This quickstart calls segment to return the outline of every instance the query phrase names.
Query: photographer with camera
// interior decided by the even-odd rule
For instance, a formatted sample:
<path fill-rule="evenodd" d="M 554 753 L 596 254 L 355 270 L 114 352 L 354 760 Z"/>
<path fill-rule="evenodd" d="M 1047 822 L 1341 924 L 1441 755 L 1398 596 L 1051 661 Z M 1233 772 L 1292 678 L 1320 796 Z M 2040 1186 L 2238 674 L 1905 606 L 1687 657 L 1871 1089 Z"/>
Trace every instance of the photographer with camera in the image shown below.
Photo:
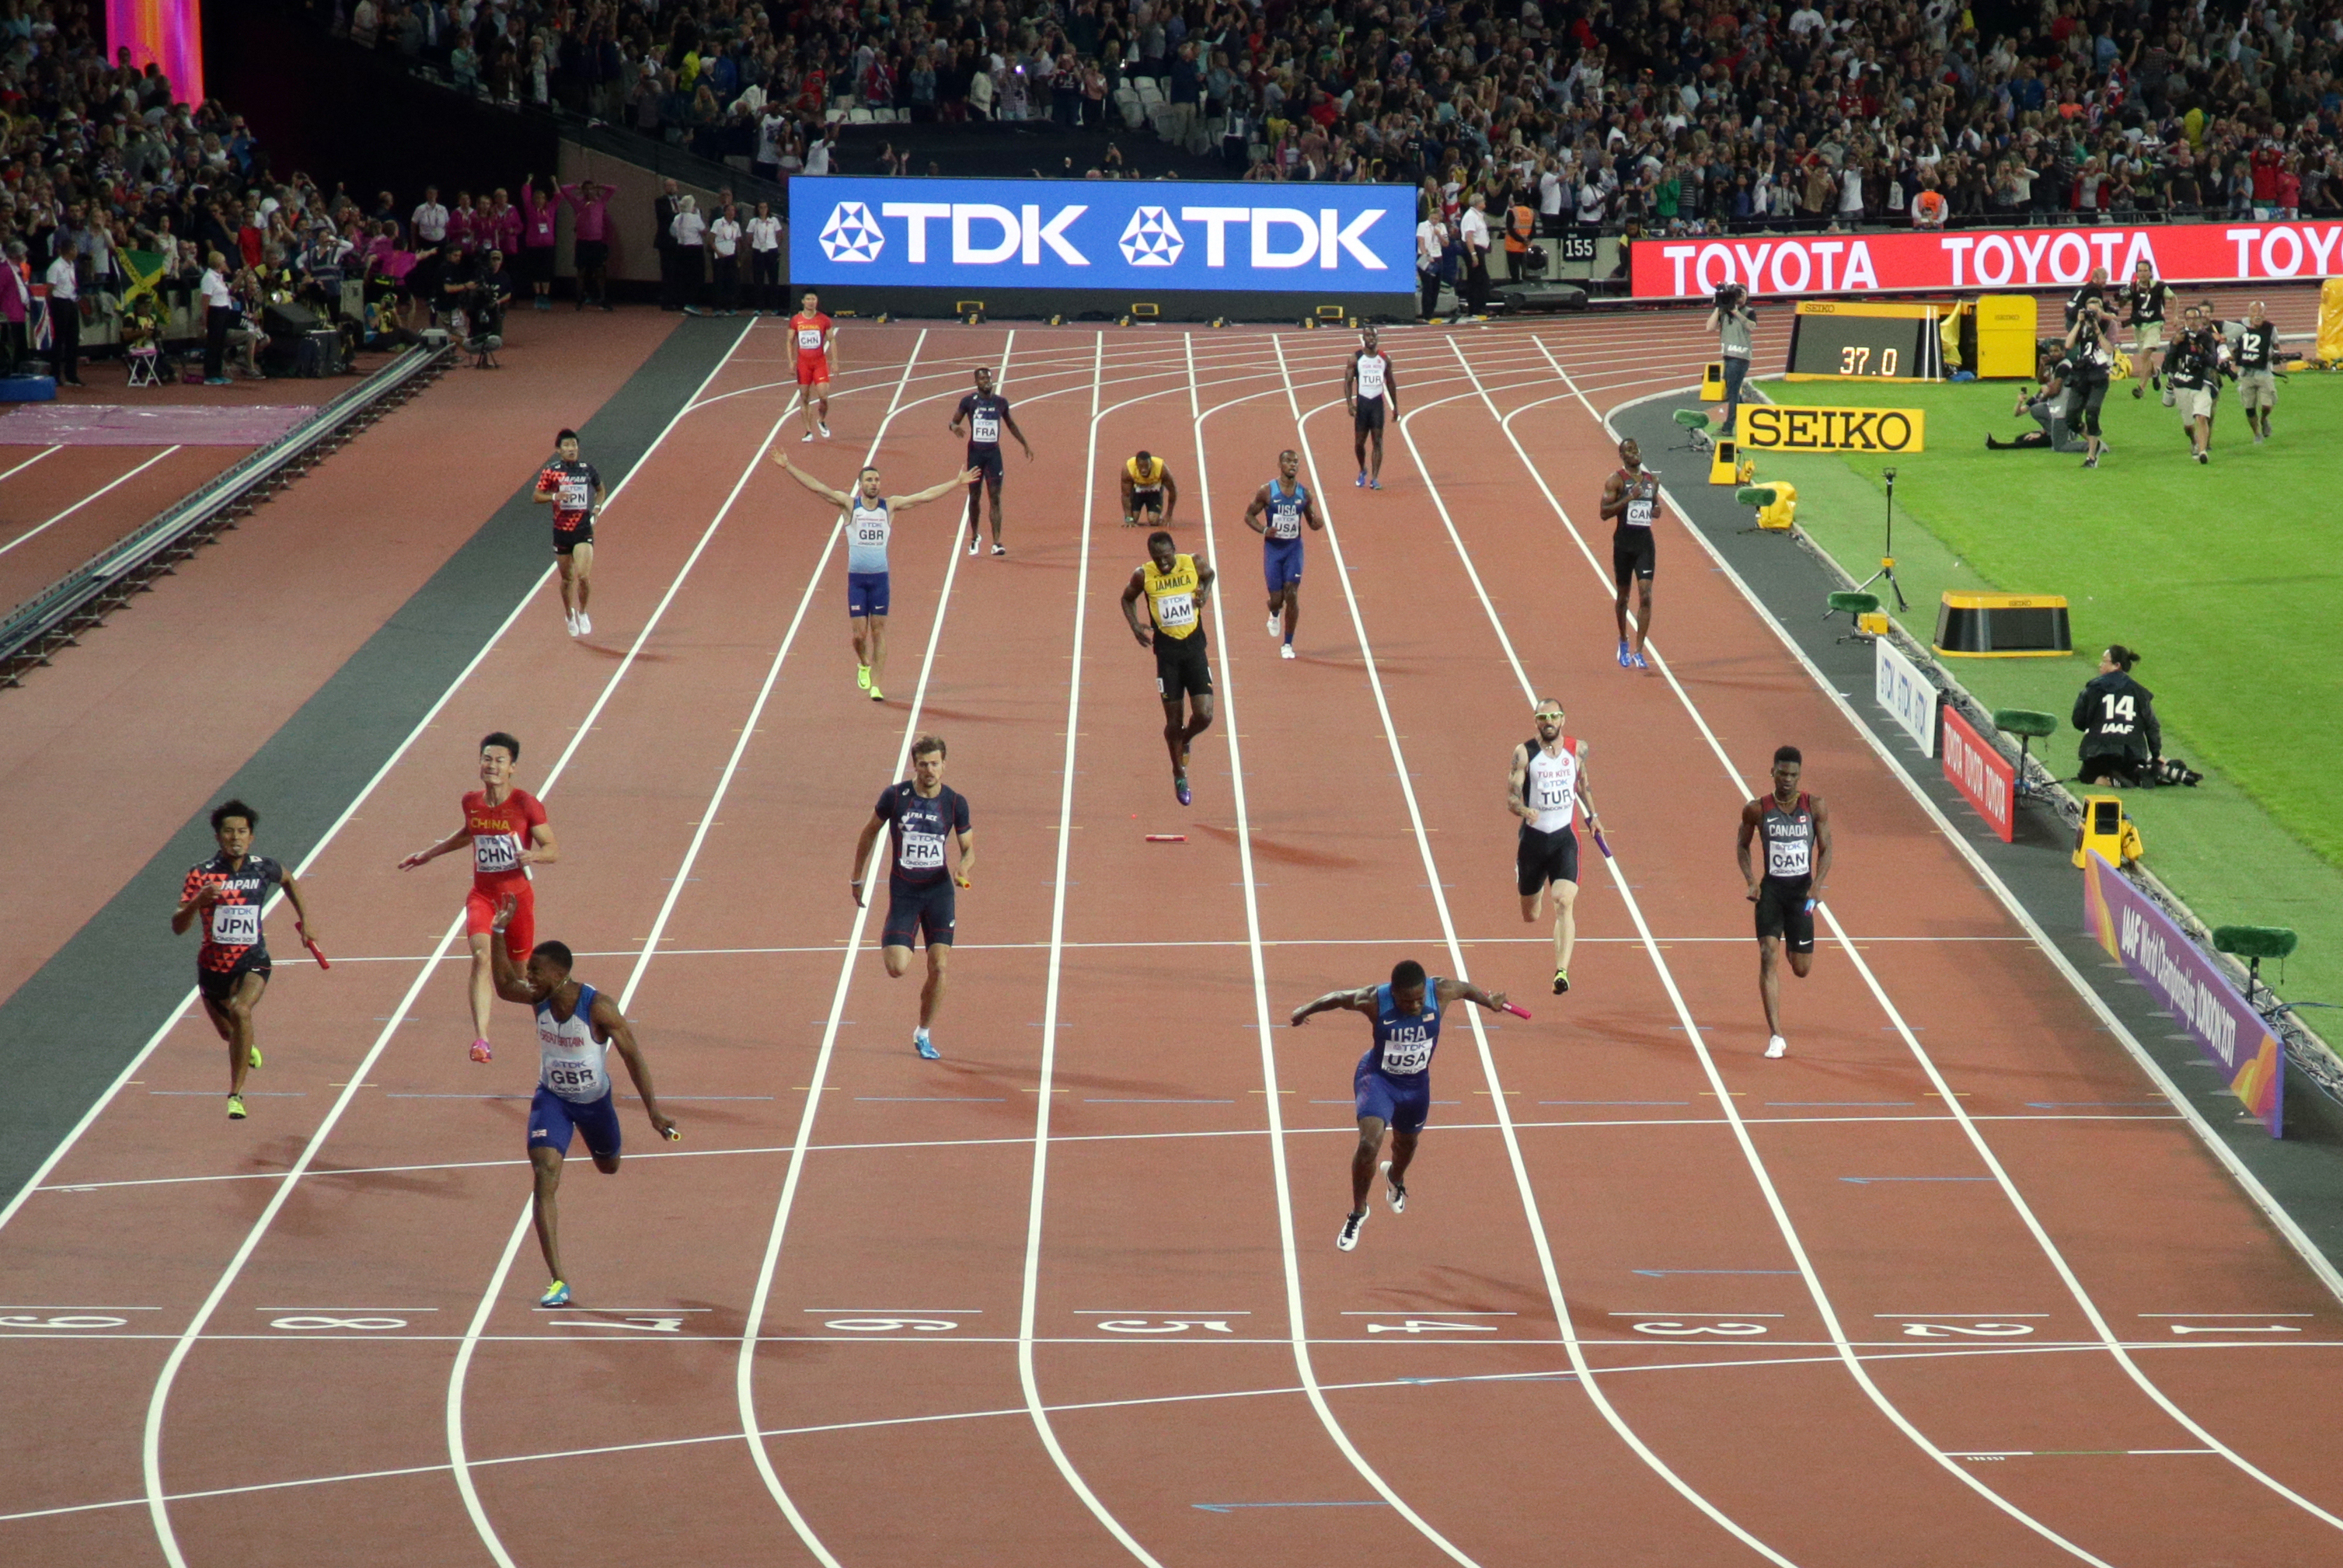
<path fill-rule="evenodd" d="M 2191 304 L 2185 312 L 2183 331 L 2167 354 L 2164 368 L 2167 396 L 2180 416 L 2195 462 L 2208 464 L 2211 425 L 2220 377 L 2227 370 L 2221 335 L 2207 322 L 2203 306 Z"/>
<path fill-rule="evenodd" d="M 2064 379 L 2069 368 L 2059 340 L 2052 339 L 2037 346 L 2036 389 L 2019 392 L 2011 417 L 2032 417 L 2040 427 L 2003 442 L 1987 434 L 1985 443 L 1988 450 L 2024 450 L 2043 449 L 2067 454 L 2087 451 L 2087 444 L 2075 435 L 2068 420 L 2067 389 Z"/>
<path fill-rule="evenodd" d="M 2070 721 L 2081 732 L 2079 781 L 2087 785 L 2132 786 L 2160 781 L 2164 771 L 2160 727 L 2154 710 L 2152 693 L 2131 677 L 2130 670 L 2142 655 L 2120 644 L 2108 647 L 2102 654 L 2097 675 L 2083 688 L 2075 703 Z"/>
<path fill-rule="evenodd" d="M 1730 437 L 1737 427 L 1737 411 L 1741 392 L 1753 356 L 1752 333 L 1756 318 L 1748 303 L 1746 292 L 1741 285 L 1728 282 L 1716 288 L 1705 328 L 1719 335 L 1725 397 L 1719 435 Z"/>
<path fill-rule="evenodd" d="M 2108 391 L 2114 357 L 2112 343 L 2114 314 L 2103 297 L 2092 296 L 2081 299 L 2066 339 L 2066 357 L 2069 418 L 2084 430 L 2087 453 L 2083 467 L 2096 469 L 2106 448 L 2101 433 L 2100 412 Z"/>

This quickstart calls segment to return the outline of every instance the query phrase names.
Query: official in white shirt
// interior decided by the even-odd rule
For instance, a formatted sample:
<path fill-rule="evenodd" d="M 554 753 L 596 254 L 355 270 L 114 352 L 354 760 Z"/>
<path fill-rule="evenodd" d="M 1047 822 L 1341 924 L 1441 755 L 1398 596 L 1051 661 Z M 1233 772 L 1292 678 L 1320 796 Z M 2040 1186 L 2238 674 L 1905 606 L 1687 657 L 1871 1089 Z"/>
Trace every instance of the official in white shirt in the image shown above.
<path fill-rule="evenodd" d="M 716 306 L 725 317 L 738 314 L 740 278 L 739 243 L 742 234 L 735 206 L 726 205 L 709 226 L 707 236 L 713 270 Z"/>
<path fill-rule="evenodd" d="M 234 317 L 231 289 L 226 278 L 226 259 L 223 253 L 216 250 L 209 254 L 207 266 L 199 281 L 198 290 L 205 303 L 206 340 L 204 371 L 206 386 L 228 386 L 225 359 L 228 335 Z"/>
<path fill-rule="evenodd" d="M 774 317 L 783 314 L 779 307 L 780 248 L 781 222 L 771 215 L 769 203 L 759 202 L 754 215 L 744 226 L 750 247 L 751 282 L 751 308 Z"/>
<path fill-rule="evenodd" d="M 48 286 L 54 375 L 58 385 L 79 388 L 85 385 L 78 377 L 79 336 L 81 321 L 77 275 L 75 270 L 76 243 L 72 237 L 61 237 L 56 245 L 56 254 L 44 277 Z"/>
<path fill-rule="evenodd" d="M 423 202 L 411 214 L 411 227 L 416 248 L 437 247 L 445 242 L 450 219 L 449 210 L 440 203 L 436 186 L 426 186 Z"/>
<path fill-rule="evenodd" d="M 707 315 L 707 309 L 699 303 L 708 276 L 705 263 L 707 222 L 697 207 L 696 197 L 685 194 L 677 199 L 677 211 L 670 226 L 679 289 L 686 314 Z"/>

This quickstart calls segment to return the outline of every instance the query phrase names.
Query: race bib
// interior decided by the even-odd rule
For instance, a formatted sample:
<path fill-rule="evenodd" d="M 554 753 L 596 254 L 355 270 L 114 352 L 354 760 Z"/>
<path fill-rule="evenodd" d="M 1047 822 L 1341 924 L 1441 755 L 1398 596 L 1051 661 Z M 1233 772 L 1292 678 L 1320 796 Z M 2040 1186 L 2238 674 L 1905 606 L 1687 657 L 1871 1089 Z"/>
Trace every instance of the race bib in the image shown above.
<path fill-rule="evenodd" d="M 565 480 L 558 488 L 556 505 L 560 511 L 575 513 L 586 511 L 590 504 L 591 487 L 583 480 Z"/>
<path fill-rule="evenodd" d="M 598 1076 L 595 1069 L 583 1064 L 551 1063 L 546 1069 L 548 1086 L 558 1091 L 589 1088 L 595 1084 Z"/>
<path fill-rule="evenodd" d="M 1155 611 L 1159 626 L 1167 628 L 1194 625 L 1198 618 L 1193 595 L 1186 593 L 1179 593 L 1161 597 L 1155 600 Z"/>
<path fill-rule="evenodd" d="M 1536 804 L 1544 809 L 1554 809 L 1563 807 L 1571 799 L 1571 785 L 1558 773 L 1548 773 L 1539 778 L 1536 787 Z"/>
<path fill-rule="evenodd" d="M 1292 540 L 1299 538 L 1302 528 L 1298 510 L 1284 509 L 1272 512 L 1271 537 L 1282 540 Z"/>
<path fill-rule="evenodd" d="M 1809 870 L 1809 849 L 1807 842 L 1803 839 L 1784 840 L 1769 840 L 1767 851 L 1767 874 L 1779 878 L 1794 878 L 1807 875 Z"/>
<path fill-rule="evenodd" d="M 508 873 L 518 868 L 520 846 L 517 836 L 508 833 L 475 834 L 473 840 L 477 872 L 492 875 Z"/>
<path fill-rule="evenodd" d="M 256 904 L 216 904 L 210 913 L 210 940 L 216 945 L 226 947 L 251 947 L 260 942 L 261 908 Z"/>
<path fill-rule="evenodd" d="M 972 438 L 980 443 L 998 443 L 1000 437 L 1000 423 L 997 417 L 985 415 L 978 415 L 972 423 Z"/>
<path fill-rule="evenodd" d="M 824 335 L 821 329 L 815 327 L 801 327 L 796 336 L 800 353 L 816 353 L 821 351 Z"/>
<path fill-rule="evenodd" d="M 1413 1074 L 1425 1070 L 1432 1057 L 1434 1040 L 1426 1036 L 1420 1038 L 1394 1038 L 1385 1042 L 1382 1058 L 1382 1070 L 1388 1074 Z"/>
<path fill-rule="evenodd" d="M 903 834 L 899 858 L 900 865 L 906 869 L 922 870 L 941 869 L 945 863 L 944 837 L 939 834 L 909 831 Z"/>
<path fill-rule="evenodd" d="M 888 542 L 889 531 L 886 522 L 879 518 L 857 518 L 854 530 L 854 544 L 868 548 L 881 548 Z"/>
<path fill-rule="evenodd" d="M 1629 499 L 1625 514 L 1625 520 L 1629 526 L 1648 528 L 1653 524 L 1656 504 L 1652 499 L 1644 498 L 1637 498 Z"/>

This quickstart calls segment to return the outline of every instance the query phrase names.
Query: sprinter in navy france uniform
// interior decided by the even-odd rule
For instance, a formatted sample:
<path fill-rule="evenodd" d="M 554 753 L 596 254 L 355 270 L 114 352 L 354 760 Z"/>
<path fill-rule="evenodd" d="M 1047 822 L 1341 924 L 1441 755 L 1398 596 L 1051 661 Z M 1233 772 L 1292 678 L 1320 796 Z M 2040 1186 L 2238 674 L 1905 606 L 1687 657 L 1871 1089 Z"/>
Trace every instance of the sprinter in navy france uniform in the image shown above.
<path fill-rule="evenodd" d="M 929 955 L 913 1046 L 920 1056 L 931 1060 L 940 1056 L 929 1033 L 945 989 L 948 960 L 956 931 L 956 890 L 971 887 L 974 849 L 967 799 L 942 783 L 947 751 L 941 737 L 923 734 L 911 749 L 913 776 L 883 790 L 856 844 L 851 890 L 858 907 L 863 903 L 864 880 L 880 832 L 891 829 L 894 847 L 889 882 L 890 899 L 882 933 L 882 956 L 890 977 L 899 979 L 909 970 L 914 941 L 923 936 Z M 947 868 L 947 839 L 957 847 L 957 869 Z"/>
<path fill-rule="evenodd" d="M 1380 1163 L 1387 1181 L 1386 1200 L 1395 1214 L 1403 1212 L 1408 1196 L 1404 1181 L 1431 1104 L 1430 1063 L 1437 1047 L 1444 1005 L 1463 999 L 1493 1011 L 1504 1010 L 1507 998 L 1459 980 L 1432 977 L 1413 960 L 1396 964 L 1386 984 L 1329 992 L 1294 1010 L 1291 1021 L 1298 1029 L 1317 1012 L 1338 1010 L 1362 1012 L 1373 1021 L 1373 1042 L 1354 1070 L 1354 1091 L 1360 1137 L 1352 1163 L 1353 1205 L 1336 1241 L 1340 1251 L 1353 1250 L 1367 1214 L 1367 1197 L 1386 1129 L 1391 1131 L 1393 1159 Z"/>
<path fill-rule="evenodd" d="M 980 500 L 987 491 L 990 495 L 994 556 L 1003 556 L 1001 492 L 1004 475 L 1001 435 L 1004 428 L 1018 440 L 1030 462 L 1033 456 L 1030 444 L 1012 417 L 1008 400 L 996 393 L 993 370 L 981 366 L 974 371 L 974 392 L 962 397 L 949 427 L 952 435 L 966 437 L 966 467 L 981 477 L 969 485 L 967 514 L 970 555 L 978 553 L 981 530 Z"/>

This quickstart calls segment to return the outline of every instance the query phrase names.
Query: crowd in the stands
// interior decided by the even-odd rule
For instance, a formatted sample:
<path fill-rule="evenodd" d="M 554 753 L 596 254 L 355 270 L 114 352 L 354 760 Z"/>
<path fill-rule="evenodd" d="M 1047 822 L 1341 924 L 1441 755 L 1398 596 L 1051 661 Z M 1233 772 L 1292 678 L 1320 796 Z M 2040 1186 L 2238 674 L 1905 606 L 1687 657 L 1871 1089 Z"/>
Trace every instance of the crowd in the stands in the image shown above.
<path fill-rule="evenodd" d="M 1984 19 L 1955 0 L 1753 3 L 1716 0 L 357 0 L 346 17 L 352 36 L 433 63 L 458 84 L 513 103 L 558 105 L 781 175 L 831 166 L 825 128 L 858 108 L 884 120 L 1045 119 L 1158 136 L 1261 179 L 1433 180 L 1448 193 L 1482 189 L 1493 211 L 1525 197 L 1549 222 L 1654 231 L 1889 222 L 2047 221 L 2061 214 L 2130 217 L 2334 213 L 2343 203 L 2338 54 L 2343 47 L 2343 0 L 2018 0 Z"/>

